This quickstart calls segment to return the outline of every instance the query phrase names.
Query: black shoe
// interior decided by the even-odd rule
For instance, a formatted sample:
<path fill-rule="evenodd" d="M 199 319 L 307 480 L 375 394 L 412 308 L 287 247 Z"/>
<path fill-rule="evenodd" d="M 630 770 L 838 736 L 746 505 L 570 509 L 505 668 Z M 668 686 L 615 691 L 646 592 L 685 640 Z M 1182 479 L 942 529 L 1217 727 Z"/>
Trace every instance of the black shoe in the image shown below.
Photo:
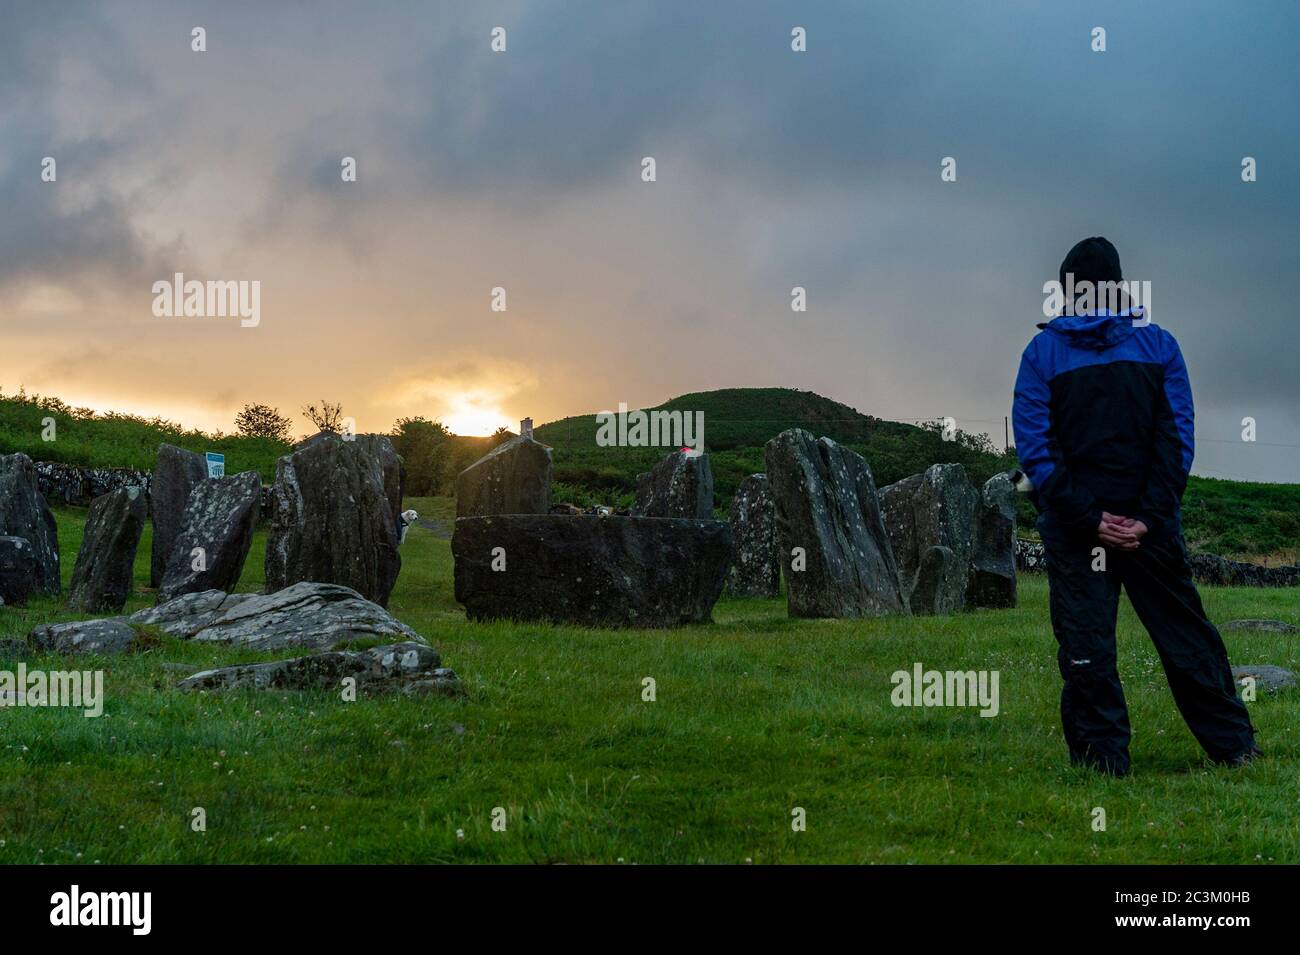
<path fill-rule="evenodd" d="M 1221 765 L 1231 768 L 1242 768 L 1255 760 L 1263 757 L 1263 751 L 1256 746 L 1252 745 L 1249 749 L 1233 757 L 1217 761 Z"/>
<path fill-rule="evenodd" d="M 1118 778 L 1126 777 L 1129 772 L 1129 765 L 1127 761 L 1122 761 L 1113 757 L 1108 758 L 1093 754 L 1081 755 L 1071 753 L 1071 765 L 1090 769 L 1100 774 Z"/>

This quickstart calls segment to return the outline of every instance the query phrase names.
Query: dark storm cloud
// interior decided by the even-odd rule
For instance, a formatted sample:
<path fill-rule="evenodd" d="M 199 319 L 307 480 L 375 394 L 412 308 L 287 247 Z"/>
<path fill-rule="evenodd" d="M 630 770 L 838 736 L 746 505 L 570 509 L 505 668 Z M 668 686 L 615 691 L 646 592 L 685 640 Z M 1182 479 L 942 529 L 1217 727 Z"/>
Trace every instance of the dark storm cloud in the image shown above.
<path fill-rule="evenodd" d="M 143 97 L 152 93 L 144 73 L 124 55 L 117 30 L 90 5 L 19 3 L 5 7 L 6 28 L 0 31 L 0 196 L 4 200 L 0 221 L 0 286 L 28 279 L 52 280 L 75 285 L 88 275 L 124 277 L 142 274 L 149 253 L 143 240 L 131 223 L 131 197 L 105 192 L 86 193 L 71 203 L 56 185 L 41 180 L 42 159 L 53 156 L 60 181 L 90 178 L 135 147 L 129 139 L 86 132 L 60 133 L 59 110 L 78 105 L 66 95 L 60 102 L 60 78 L 72 62 L 87 82 L 115 89 L 124 97 Z"/>
<path fill-rule="evenodd" d="M 756 200 L 808 197 L 806 230 L 792 232 L 774 269 L 796 268 L 821 299 L 851 310 L 865 274 L 881 276 L 882 295 L 903 313 L 927 315 L 930 328 L 950 322 L 981 326 L 986 336 L 1026 334 L 1029 326 L 1012 317 L 1041 302 L 1040 288 L 1074 240 L 1095 231 L 1116 236 L 1133 276 L 1153 280 L 1161 319 L 1198 339 L 1218 360 L 1206 362 L 1199 391 L 1215 399 L 1300 400 L 1290 352 L 1276 346 L 1290 330 L 1289 288 L 1277 278 L 1299 251 L 1294 224 L 1300 214 L 1300 124 L 1279 120 L 1300 114 L 1300 73 L 1290 65 L 1300 14 L 1294 4 L 1264 3 L 1226 21 L 1218 4 L 1091 5 L 1085 12 L 1044 5 L 903 4 L 735 5 L 591 3 L 529 8 L 516 18 L 467 17 L 413 70 L 399 73 L 401 87 L 464 91 L 462 96 L 430 96 L 426 118 L 405 145 L 436 189 L 518 196 L 541 205 L 613 180 L 634 178 L 642 154 L 689 158 L 721 183 L 750 190 Z M 901 194 L 915 199 L 916 216 L 891 222 L 887 243 L 871 215 L 873 200 Z M 509 30 L 510 52 L 498 62 L 484 50 L 483 35 L 499 19 Z M 996 276 L 1004 291 L 993 299 L 961 293 L 978 276 Z M 809 29 L 809 54 L 789 54 L 789 28 L 795 22 Z M 958 184 L 938 184 L 938 160 L 950 154 L 959 160 Z M 1247 186 L 1238 175 L 1245 154 L 1259 159 L 1262 181 Z M 1095 24 L 1108 29 L 1106 53 L 1088 47 Z M 948 285 L 956 297 L 935 298 Z"/>

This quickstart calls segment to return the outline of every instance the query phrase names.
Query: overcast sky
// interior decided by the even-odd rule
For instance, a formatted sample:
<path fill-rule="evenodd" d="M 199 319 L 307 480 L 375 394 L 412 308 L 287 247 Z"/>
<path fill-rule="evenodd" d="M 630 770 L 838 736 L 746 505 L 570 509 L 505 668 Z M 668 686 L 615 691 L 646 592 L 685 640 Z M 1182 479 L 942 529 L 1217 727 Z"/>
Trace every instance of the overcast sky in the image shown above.
<path fill-rule="evenodd" d="M 1262 480 L 1300 480 L 1300 379 L 1293 289 L 1300 250 L 1300 4 L 1285 0 L 1246 3 L 684 2 L 17 3 L 5 0 L 0 38 L 0 385 L 227 431 L 241 404 L 259 400 L 293 412 L 314 399 L 340 400 L 362 430 L 388 430 L 399 416 L 423 414 L 469 428 L 655 403 L 684 392 L 736 386 L 787 386 L 815 391 L 887 419 L 955 417 L 961 427 L 1001 437 L 1019 354 L 1042 315 L 1042 287 L 1076 239 L 1101 233 L 1118 245 L 1128 277 L 1152 282 L 1153 318 L 1180 338 L 1198 406 L 1197 473 Z M 187 278 L 260 281 L 262 320 L 154 317 L 152 284 L 182 271 Z M 791 287 L 807 288 L 808 312 L 791 312 Z M 341 157 L 357 158 L 359 182 L 342 182 Z M 807 53 L 790 50 L 792 27 L 807 28 Z M 57 159 L 57 182 L 40 181 L 44 156 Z M 507 312 L 489 309 L 494 286 L 507 289 Z M 941 160 L 957 159 L 957 182 L 940 181 Z M 1241 181 L 1244 156 L 1258 161 L 1258 182 Z M 1244 416 L 1257 420 L 1257 442 L 1240 441 Z M 191 51 L 193 27 L 206 28 L 207 52 Z M 644 156 L 656 158 L 657 182 L 641 181 Z M 489 48 L 495 26 L 506 28 L 506 53 Z M 1106 53 L 1090 50 L 1095 26 L 1106 28 Z"/>

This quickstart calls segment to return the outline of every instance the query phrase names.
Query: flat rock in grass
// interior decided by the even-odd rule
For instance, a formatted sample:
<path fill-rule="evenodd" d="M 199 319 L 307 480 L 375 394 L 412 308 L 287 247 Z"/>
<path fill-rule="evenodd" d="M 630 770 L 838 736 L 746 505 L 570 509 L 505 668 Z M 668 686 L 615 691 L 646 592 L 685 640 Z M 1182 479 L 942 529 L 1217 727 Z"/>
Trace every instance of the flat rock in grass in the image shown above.
<path fill-rule="evenodd" d="M 441 667 L 438 652 L 421 643 L 403 642 L 361 650 L 340 650 L 273 662 L 233 666 L 196 673 L 179 682 L 178 688 L 185 690 L 324 690 L 341 691 L 344 679 L 352 678 L 360 694 L 401 693 L 409 695 L 454 695 L 461 692 L 460 682 L 452 670 Z"/>
<path fill-rule="evenodd" d="M 473 620 L 502 619 L 561 622 L 588 626 L 661 628 L 708 621 L 725 582 L 733 550 L 731 526 L 721 521 L 612 516 L 598 519 L 558 515 L 500 515 L 457 519 L 451 543 L 455 564 L 455 595 Z"/>
<path fill-rule="evenodd" d="M 28 636 L 28 643 L 33 651 L 66 654 L 82 654 L 113 655 L 132 651 L 141 648 L 145 643 L 139 631 L 124 617 L 109 618 L 44 625 L 36 628 Z"/>
<path fill-rule="evenodd" d="M 0 536 L 0 605 L 18 606 L 24 604 L 37 587 L 37 568 L 34 549 L 26 538 L 13 536 Z"/>
<path fill-rule="evenodd" d="M 161 584 L 175 543 L 189 495 L 194 486 L 207 478 L 207 463 L 203 455 L 164 443 L 159 445 L 150 488 L 150 511 L 153 528 L 151 560 L 151 585 L 156 587 Z"/>
<path fill-rule="evenodd" d="M 0 456 L 0 535 L 23 538 L 30 544 L 35 565 L 34 592 L 46 594 L 58 594 L 61 589 L 59 550 L 55 519 L 38 487 L 36 471 L 29 457 L 21 453 Z"/>
<path fill-rule="evenodd" d="M 181 595 L 212 590 L 229 591 L 237 585 L 251 544 L 260 509 L 261 481 L 258 472 L 248 471 L 231 477 L 207 478 L 195 485 L 189 496 L 157 596 L 160 603 Z"/>
<path fill-rule="evenodd" d="M 367 600 L 385 606 L 401 568 L 398 527 L 385 484 L 383 457 L 374 452 L 382 443 L 347 440 L 341 435 L 321 434 L 277 461 L 272 520 L 266 547 L 265 574 L 267 591 L 275 591 L 303 581 L 337 584 L 354 590 Z"/>
<path fill-rule="evenodd" d="M 27 656 L 30 652 L 30 648 L 24 641 L 13 639 L 0 639 L 0 659 L 16 659 Z"/>
<path fill-rule="evenodd" d="M 728 518 L 735 542 L 735 556 L 728 583 L 728 591 L 737 597 L 773 597 L 779 595 L 781 569 L 777 546 L 774 505 L 766 474 L 755 474 L 743 479 L 733 499 Z"/>
<path fill-rule="evenodd" d="M 1234 680 L 1240 686 L 1247 677 L 1254 678 L 1256 687 L 1270 693 L 1274 693 L 1294 687 L 1300 679 L 1294 671 L 1274 665 L 1247 665 L 1231 667 Z"/>
<path fill-rule="evenodd" d="M 456 482 L 457 517 L 482 516 L 501 514 L 546 514 L 550 507 L 553 466 L 551 448 L 526 435 L 519 435 L 500 444 L 460 473 Z"/>
<path fill-rule="evenodd" d="M 142 487 L 122 486 L 95 499 L 91 505 L 69 587 L 69 604 L 72 608 L 90 613 L 105 612 L 118 613 L 123 609 L 132 589 L 136 553 L 148 515 L 146 496 Z"/>
<path fill-rule="evenodd" d="M 128 620 L 135 624 L 152 626 L 171 636 L 183 639 L 188 639 L 241 603 L 256 596 L 252 594 L 229 594 L 215 589 L 181 596 L 156 606 L 143 609 L 131 615 Z"/>
<path fill-rule="evenodd" d="M 212 592 L 177 598 L 188 603 L 172 608 L 174 601 L 153 608 L 153 616 L 137 615 L 134 619 L 140 623 L 160 622 L 165 631 L 191 640 L 236 645 L 247 649 L 272 650 L 287 648 L 329 649 L 350 641 L 382 639 L 427 644 L 422 636 L 355 591 L 340 585 L 302 582 L 270 594 L 238 595 L 218 601 Z M 184 617 L 190 611 L 202 621 L 186 625 Z"/>
<path fill-rule="evenodd" d="M 787 584 L 789 616 L 805 618 L 851 618 L 893 613 L 908 613 L 890 540 L 882 520 L 879 498 L 869 466 L 861 456 L 825 437 L 817 439 L 803 429 L 789 429 L 769 441 L 765 448 L 766 471 L 774 500 L 778 541 Z M 805 565 L 801 571 L 795 567 L 795 548 L 799 548 Z"/>
<path fill-rule="evenodd" d="M 1240 619 L 1226 622 L 1220 625 L 1220 629 L 1240 631 L 1248 631 L 1278 633 L 1291 633 L 1300 632 L 1300 627 L 1282 621 L 1263 619 Z"/>
<path fill-rule="evenodd" d="M 1189 564 L 1196 580 L 1201 583 L 1224 586 L 1286 587 L 1300 585 L 1300 566 L 1289 566 L 1265 567 L 1205 553 L 1189 554 Z"/>
<path fill-rule="evenodd" d="M 169 672 L 191 675 L 201 670 L 202 668 L 193 664 L 170 662 L 163 662 L 158 665 L 160 669 Z"/>
<path fill-rule="evenodd" d="M 649 472 L 638 475 L 636 497 L 630 513 L 635 516 L 670 518 L 712 519 L 714 480 L 707 454 L 678 450 L 668 455 Z"/>

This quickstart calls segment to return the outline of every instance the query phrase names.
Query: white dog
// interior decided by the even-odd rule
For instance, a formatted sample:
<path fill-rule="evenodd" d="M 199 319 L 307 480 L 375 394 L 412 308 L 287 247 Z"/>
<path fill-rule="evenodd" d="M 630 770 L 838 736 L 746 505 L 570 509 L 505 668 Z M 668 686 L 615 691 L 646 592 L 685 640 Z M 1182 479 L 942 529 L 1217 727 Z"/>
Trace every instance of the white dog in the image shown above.
<path fill-rule="evenodd" d="M 404 542 L 408 529 L 417 519 L 419 515 L 414 509 L 408 509 L 400 514 L 399 527 L 399 545 Z"/>

